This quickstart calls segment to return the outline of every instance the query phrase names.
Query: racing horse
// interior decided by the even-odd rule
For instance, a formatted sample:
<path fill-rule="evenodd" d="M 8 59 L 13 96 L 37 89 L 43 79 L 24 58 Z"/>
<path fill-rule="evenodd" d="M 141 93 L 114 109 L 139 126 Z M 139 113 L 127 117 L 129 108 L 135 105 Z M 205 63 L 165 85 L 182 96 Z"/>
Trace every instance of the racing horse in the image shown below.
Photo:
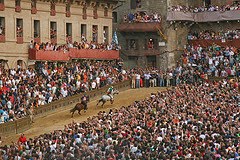
<path fill-rule="evenodd" d="M 108 95 L 102 95 L 101 99 L 99 100 L 98 101 L 97 105 L 96 105 L 97 107 L 99 103 L 102 102 L 102 106 L 101 104 L 102 108 L 104 104 L 108 101 L 112 102 L 110 103 L 113 104 L 114 100 L 114 96 L 115 94 L 119 94 L 119 91 L 115 89 Z"/>
<path fill-rule="evenodd" d="M 73 109 L 70 110 L 70 113 L 72 113 L 72 118 L 74 114 L 76 110 L 77 112 L 78 110 L 78 114 L 81 115 L 80 111 L 81 113 L 81 110 L 85 110 L 86 113 L 87 106 L 87 102 L 89 102 L 89 96 L 87 96 L 87 99 L 85 103 L 83 103 L 83 101 L 76 104 Z"/>

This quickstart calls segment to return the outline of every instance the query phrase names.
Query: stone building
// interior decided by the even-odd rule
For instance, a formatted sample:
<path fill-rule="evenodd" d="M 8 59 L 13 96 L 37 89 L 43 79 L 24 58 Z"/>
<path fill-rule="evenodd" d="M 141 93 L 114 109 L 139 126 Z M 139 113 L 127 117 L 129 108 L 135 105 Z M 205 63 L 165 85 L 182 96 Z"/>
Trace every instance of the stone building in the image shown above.
<path fill-rule="evenodd" d="M 112 32 L 112 10 L 116 3 L 114 0 L 105 1 L 91 0 L 0 0 L 0 58 L 1 64 L 9 68 L 13 68 L 17 66 L 17 64 L 25 67 L 29 65 L 28 54 L 28 49 L 30 41 L 39 42 L 51 42 L 59 44 L 66 44 L 66 41 L 79 41 L 84 34 L 88 41 L 97 41 L 98 43 L 107 42 L 105 43 L 111 42 Z"/>
<path fill-rule="evenodd" d="M 165 0 L 125 0 L 125 2 L 119 2 L 119 6 L 113 11 L 114 30 L 118 30 L 118 37 L 122 48 L 121 52 L 121 56 L 129 67 L 138 66 L 153 66 L 166 69 L 174 66 L 182 53 L 187 43 L 187 36 L 190 31 L 196 31 L 205 30 L 210 28 L 216 30 L 227 28 L 240 28 L 238 21 L 230 17 L 221 20 L 213 19 L 206 21 L 197 21 L 183 17 L 179 19 L 179 12 L 173 13 L 168 9 L 174 6 L 190 6 L 194 7 L 216 5 L 220 6 L 234 3 L 235 0 Z M 129 18 L 129 13 L 136 13 L 144 15 L 153 15 L 156 13 L 160 15 L 161 21 L 156 23 L 150 22 L 126 21 L 126 17 Z M 202 17 L 203 19 L 213 12 L 206 12 Z M 240 11 L 238 10 L 234 15 L 240 15 Z M 153 41 L 153 47 L 149 44 L 150 40 Z M 191 14 L 187 16 L 191 16 L 196 17 L 197 14 Z M 187 14 L 183 12 L 182 15 Z"/>

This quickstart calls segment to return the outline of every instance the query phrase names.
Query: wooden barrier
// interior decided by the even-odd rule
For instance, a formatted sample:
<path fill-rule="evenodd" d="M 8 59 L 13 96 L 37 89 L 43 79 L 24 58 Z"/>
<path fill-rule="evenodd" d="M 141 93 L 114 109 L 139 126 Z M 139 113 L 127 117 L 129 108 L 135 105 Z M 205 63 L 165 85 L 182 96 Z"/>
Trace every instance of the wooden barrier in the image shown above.
<path fill-rule="evenodd" d="M 69 97 L 64 98 L 57 101 L 52 102 L 52 103 L 41 106 L 34 111 L 34 117 L 40 117 L 44 116 L 61 108 L 65 108 L 67 106 L 81 101 L 81 96 L 82 98 L 83 93 Z M 31 127 L 31 121 L 29 117 L 25 117 L 21 119 L 19 119 L 15 121 L 4 123 L 0 125 L 0 136 L 5 136 L 9 134 L 16 134 L 21 133 L 27 130 Z M 100 96 L 106 92 L 106 91 L 109 86 L 106 86 L 98 90 L 96 90 L 90 91 L 85 94 L 88 94 L 90 96 L 90 100 L 96 99 L 99 95 Z M 120 91 L 122 91 L 130 88 L 130 80 L 122 82 L 113 85 L 113 86 Z"/>
<path fill-rule="evenodd" d="M 30 120 L 30 118 L 28 117 L 24 117 L 24 118 L 16 120 L 17 121 L 13 121 L 1 124 L 0 127 L 0 136 L 5 136 L 9 134 L 14 134 L 12 133 L 17 134 L 23 132 L 29 129 L 31 125 Z"/>
<path fill-rule="evenodd" d="M 81 97 L 83 96 L 83 93 L 80 93 L 80 94 L 69 97 L 63 98 L 57 101 L 55 101 L 51 103 L 41 106 L 36 109 L 35 108 L 34 115 L 36 117 L 41 117 L 46 115 L 51 112 L 53 112 L 61 108 L 65 108 L 67 106 L 71 104 L 73 104 L 77 103 L 81 101 Z M 90 100 L 96 99 L 95 98 L 104 94 L 109 86 L 106 86 L 98 90 L 93 90 L 86 93 L 88 96 L 89 94 Z M 125 81 L 117 84 L 114 84 L 113 86 L 120 91 L 125 90 L 130 88 L 130 81 Z"/>

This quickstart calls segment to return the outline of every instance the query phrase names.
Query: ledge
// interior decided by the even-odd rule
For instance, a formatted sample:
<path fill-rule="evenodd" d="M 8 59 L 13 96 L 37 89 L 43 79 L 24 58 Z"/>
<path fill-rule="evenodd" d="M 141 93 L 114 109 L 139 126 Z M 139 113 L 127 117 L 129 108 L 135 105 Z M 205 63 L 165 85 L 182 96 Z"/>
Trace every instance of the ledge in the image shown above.
<path fill-rule="evenodd" d="M 175 11 L 169 11 L 167 14 L 167 21 L 185 21 L 202 22 L 210 22 L 225 21 L 230 20 L 228 21 L 235 20 L 240 20 L 240 10 L 235 10 L 231 11 L 224 11 L 226 12 L 218 11 L 210 12 L 206 11 L 206 12 L 193 13 L 189 12 Z"/>
<path fill-rule="evenodd" d="M 137 22 L 135 23 L 121 23 L 118 28 L 120 30 L 118 31 L 125 32 L 158 32 L 158 30 L 161 26 L 160 23 L 154 22 Z"/>

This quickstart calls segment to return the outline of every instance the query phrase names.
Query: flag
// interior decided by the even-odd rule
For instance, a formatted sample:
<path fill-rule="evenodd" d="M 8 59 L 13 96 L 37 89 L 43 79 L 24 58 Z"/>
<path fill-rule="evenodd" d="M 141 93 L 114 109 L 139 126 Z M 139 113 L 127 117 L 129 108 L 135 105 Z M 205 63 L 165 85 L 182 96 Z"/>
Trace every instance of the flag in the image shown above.
<path fill-rule="evenodd" d="M 118 45 L 118 39 L 116 31 L 115 31 L 113 35 L 112 42 L 114 44 Z"/>

